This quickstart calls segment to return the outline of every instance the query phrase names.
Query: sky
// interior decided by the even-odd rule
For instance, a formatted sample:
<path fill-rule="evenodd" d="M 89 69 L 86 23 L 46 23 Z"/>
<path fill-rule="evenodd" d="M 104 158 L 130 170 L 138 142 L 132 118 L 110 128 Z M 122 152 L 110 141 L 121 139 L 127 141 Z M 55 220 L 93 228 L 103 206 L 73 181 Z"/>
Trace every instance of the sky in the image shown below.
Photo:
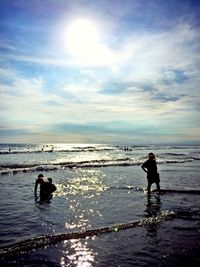
<path fill-rule="evenodd" d="M 133 144 L 188 143 L 200 142 L 200 92 L 199 88 L 200 80 L 200 36 L 199 32 L 200 24 L 200 0 L 122 0 L 0 0 L 0 131 L 0 143 L 122 143 Z"/>

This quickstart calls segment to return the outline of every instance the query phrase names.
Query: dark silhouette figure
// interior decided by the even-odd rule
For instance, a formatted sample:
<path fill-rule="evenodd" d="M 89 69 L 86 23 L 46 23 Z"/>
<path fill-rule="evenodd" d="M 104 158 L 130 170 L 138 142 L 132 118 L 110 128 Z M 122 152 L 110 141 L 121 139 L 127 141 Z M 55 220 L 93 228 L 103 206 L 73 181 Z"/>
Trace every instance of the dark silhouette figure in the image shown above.
<path fill-rule="evenodd" d="M 154 182 L 155 183 L 157 187 L 157 190 L 160 194 L 160 182 L 159 173 L 157 171 L 157 165 L 155 155 L 153 153 L 149 153 L 148 156 L 148 160 L 143 163 L 141 167 L 147 174 L 147 178 L 148 184 L 147 188 L 148 192 L 148 197 L 150 194 L 151 190 L 151 186 Z"/>
<path fill-rule="evenodd" d="M 44 195 L 45 193 L 45 198 L 49 200 L 54 196 L 52 195 L 54 191 L 56 191 L 57 188 L 56 187 L 52 182 L 52 178 L 47 178 L 49 183 L 45 184 L 45 190 Z"/>
<path fill-rule="evenodd" d="M 49 201 L 52 197 L 53 196 L 52 194 L 56 189 L 56 187 L 53 183 L 52 185 L 52 180 L 51 178 L 47 178 L 42 175 L 44 174 L 39 174 L 37 179 L 36 179 L 34 192 L 36 200 L 37 200 L 37 193 L 38 183 L 40 186 L 40 201 L 38 202 L 43 203 L 45 201 Z"/>

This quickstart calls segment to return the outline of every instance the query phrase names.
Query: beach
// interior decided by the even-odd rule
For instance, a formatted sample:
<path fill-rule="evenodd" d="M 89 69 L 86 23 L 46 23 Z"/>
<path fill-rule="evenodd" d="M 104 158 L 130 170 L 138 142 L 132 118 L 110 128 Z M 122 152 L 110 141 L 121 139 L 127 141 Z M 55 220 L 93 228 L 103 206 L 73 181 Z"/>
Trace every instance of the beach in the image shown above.
<path fill-rule="evenodd" d="M 0 259 L 1 266 L 103 266 L 123 266 L 199 266 L 200 262 L 199 252 L 200 246 L 200 203 L 199 199 L 200 191 L 199 169 L 200 165 L 200 146 L 181 146 L 167 145 L 147 146 L 91 144 L 31 144 L 1 144 L 0 149 L 0 238 L 1 242 Z M 155 185 L 151 186 L 153 191 L 150 198 L 147 197 L 146 186 L 147 186 L 146 175 L 141 169 L 141 165 L 146 159 L 149 152 L 155 152 L 161 183 L 161 195 L 154 191 Z M 41 173 L 47 177 L 51 177 L 57 188 L 50 202 L 40 203 L 34 196 L 34 188 L 36 177 Z"/>

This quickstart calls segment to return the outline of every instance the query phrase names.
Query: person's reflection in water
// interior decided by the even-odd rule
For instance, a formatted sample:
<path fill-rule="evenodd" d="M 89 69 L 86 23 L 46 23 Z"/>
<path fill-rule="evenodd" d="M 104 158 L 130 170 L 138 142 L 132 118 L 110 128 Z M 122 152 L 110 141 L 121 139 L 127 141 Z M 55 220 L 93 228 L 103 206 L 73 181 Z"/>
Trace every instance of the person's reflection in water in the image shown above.
<path fill-rule="evenodd" d="M 152 199 L 153 198 L 148 196 L 147 201 L 146 210 L 145 210 L 148 215 L 148 217 L 155 216 L 159 215 L 160 214 L 161 206 L 161 202 L 160 197 L 161 196 L 158 195 L 154 196 L 154 198 L 156 200 L 152 200 Z"/>
<path fill-rule="evenodd" d="M 156 196 L 148 196 L 147 199 L 147 203 L 145 211 L 147 215 L 148 218 L 153 216 L 155 217 L 161 214 L 161 209 L 162 203 L 159 195 L 154 195 Z M 147 227 L 148 234 L 147 235 L 151 236 L 155 236 L 157 234 L 157 230 L 158 224 L 155 220 L 155 222 L 150 221 L 148 226 Z"/>

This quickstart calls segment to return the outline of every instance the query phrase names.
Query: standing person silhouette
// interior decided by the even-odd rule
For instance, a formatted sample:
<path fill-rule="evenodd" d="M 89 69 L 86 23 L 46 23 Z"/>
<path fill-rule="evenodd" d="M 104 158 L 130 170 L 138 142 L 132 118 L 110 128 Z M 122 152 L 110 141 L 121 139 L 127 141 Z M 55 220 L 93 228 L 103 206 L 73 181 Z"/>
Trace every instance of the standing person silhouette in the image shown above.
<path fill-rule="evenodd" d="M 141 167 L 147 174 L 147 178 L 148 184 L 147 188 L 148 192 L 148 196 L 150 196 L 151 189 L 151 185 L 154 183 L 155 183 L 157 187 L 157 190 L 160 194 L 160 182 L 159 173 L 157 171 L 157 167 L 156 158 L 154 154 L 153 153 L 149 153 L 148 156 L 148 160 L 145 161 L 141 166 Z"/>

